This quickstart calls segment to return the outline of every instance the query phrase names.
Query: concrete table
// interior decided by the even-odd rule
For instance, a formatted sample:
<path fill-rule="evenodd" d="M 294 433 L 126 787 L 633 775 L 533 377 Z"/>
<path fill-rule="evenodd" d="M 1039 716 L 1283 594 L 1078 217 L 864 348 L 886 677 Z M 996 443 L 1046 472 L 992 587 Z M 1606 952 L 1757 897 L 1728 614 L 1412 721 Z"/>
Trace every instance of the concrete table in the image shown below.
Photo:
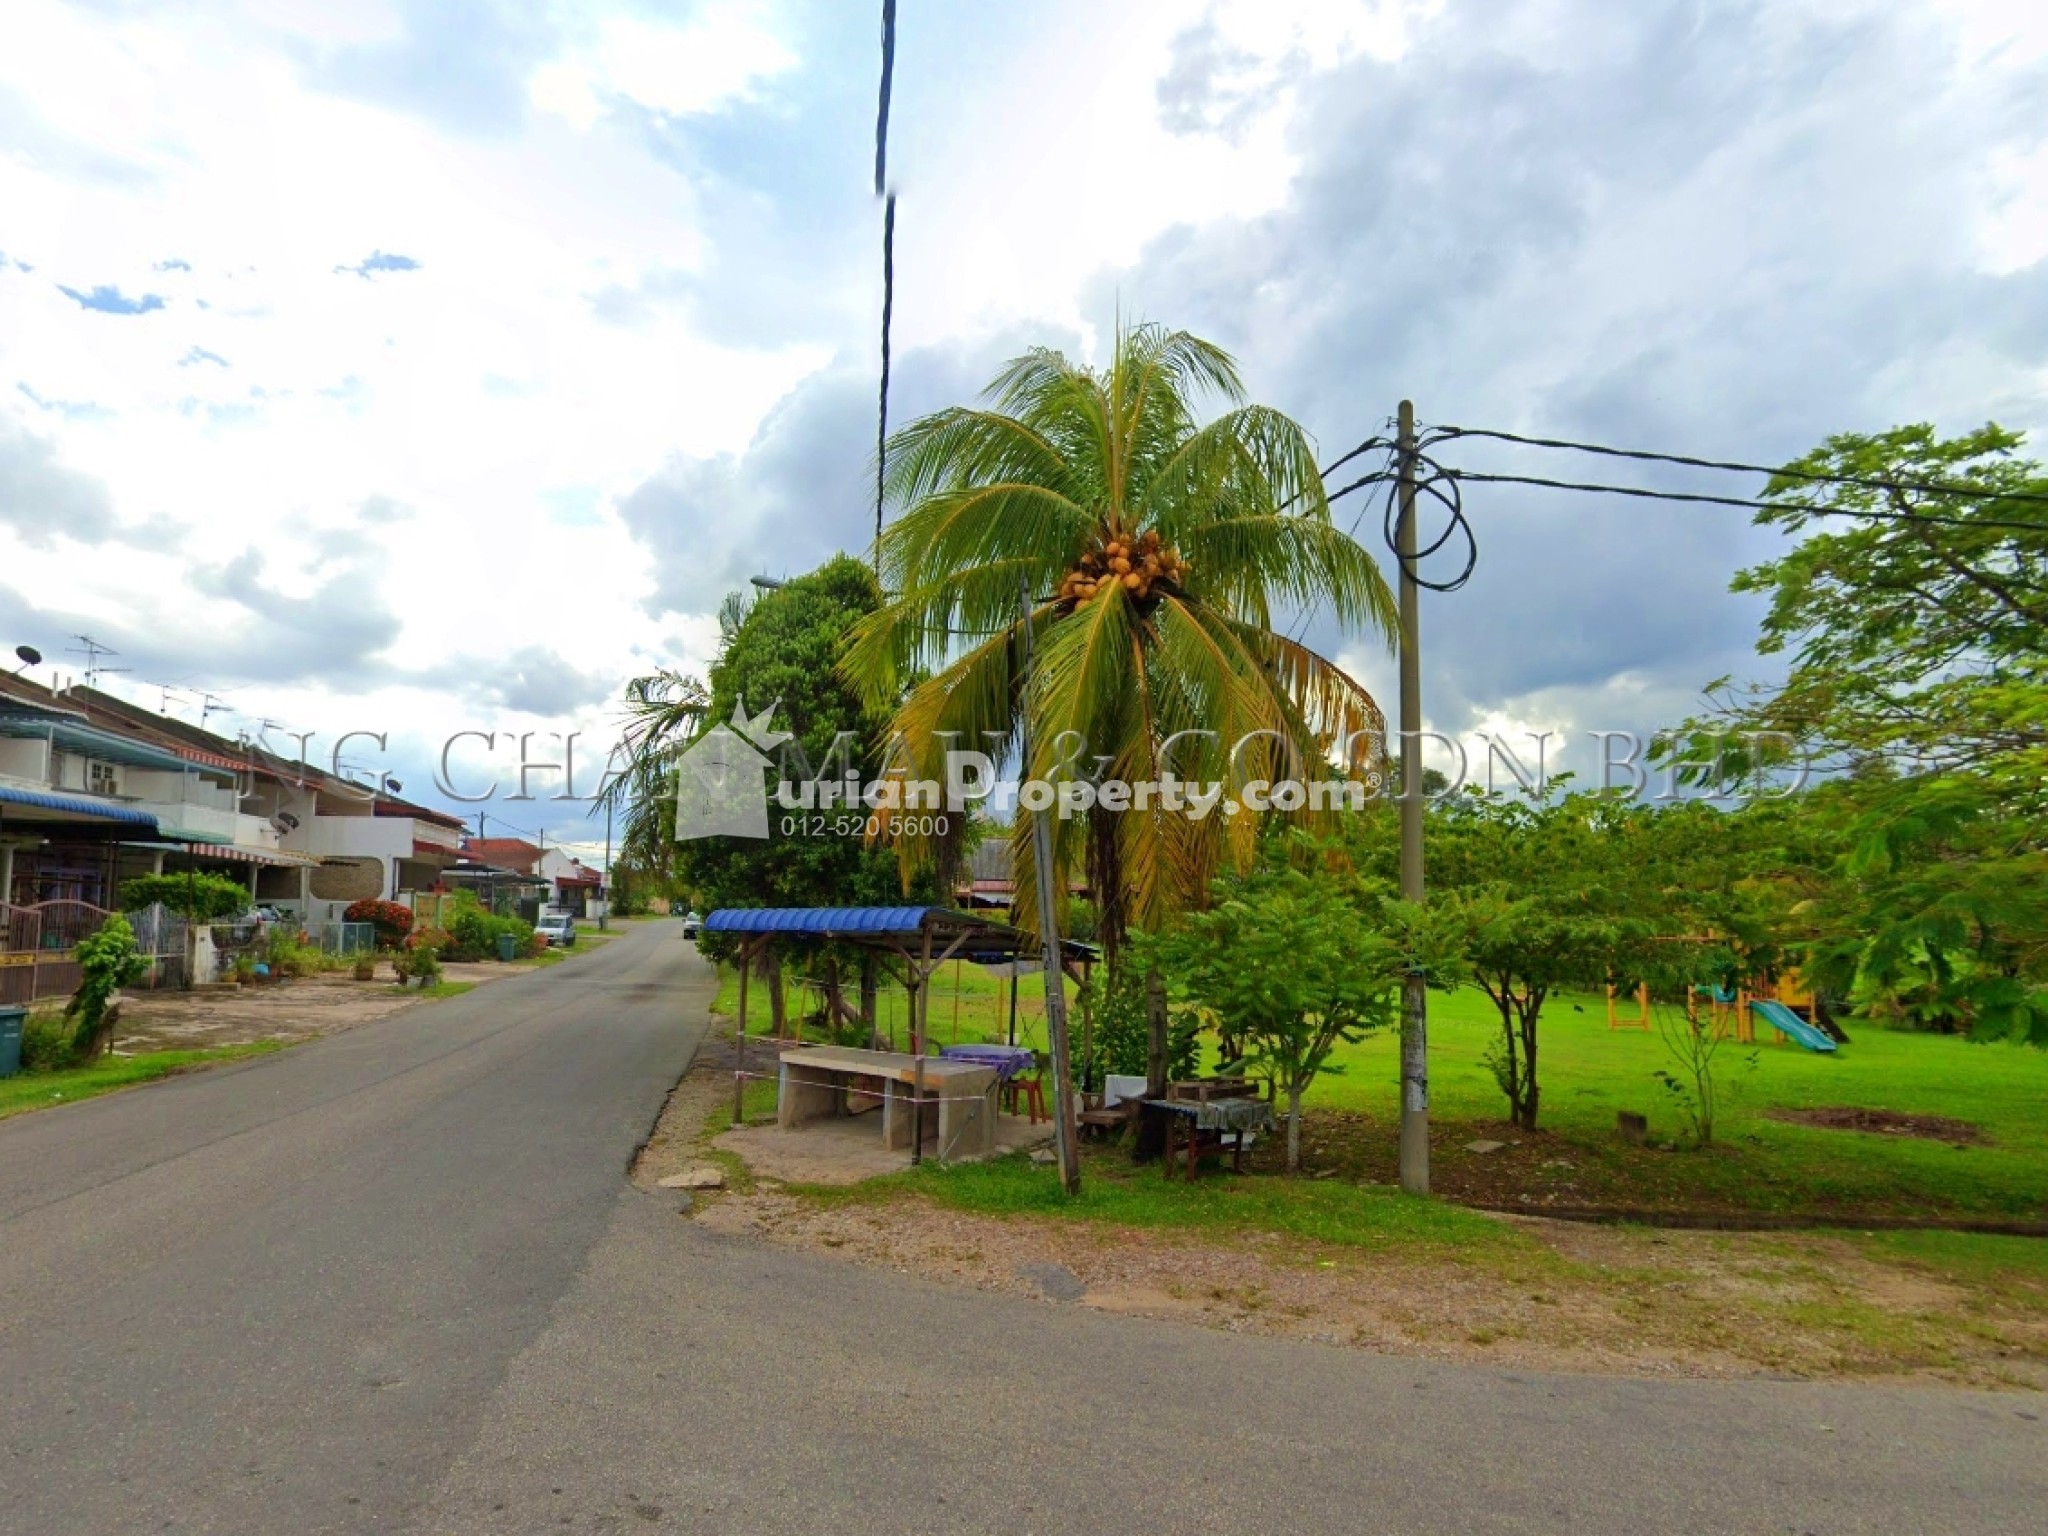
<path fill-rule="evenodd" d="M 909 1149 L 917 1122 L 915 1096 L 921 1068 L 925 1102 L 937 1101 L 937 1155 L 942 1157 L 986 1155 L 994 1150 L 998 1072 L 984 1065 L 901 1053 L 828 1046 L 791 1049 L 779 1055 L 778 1125 L 789 1130 L 809 1121 L 849 1113 L 848 1100 L 862 1080 L 881 1083 L 882 1133 L 884 1146 L 892 1150 Z"/>

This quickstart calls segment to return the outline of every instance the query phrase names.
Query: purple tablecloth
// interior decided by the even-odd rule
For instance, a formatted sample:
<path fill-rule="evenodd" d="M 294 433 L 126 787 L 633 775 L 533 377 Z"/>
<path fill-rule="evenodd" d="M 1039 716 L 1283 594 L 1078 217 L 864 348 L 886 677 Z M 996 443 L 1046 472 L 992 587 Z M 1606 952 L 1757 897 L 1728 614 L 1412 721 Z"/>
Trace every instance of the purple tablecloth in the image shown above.
<path fill-rule="evenodd" d="M 1001 1082 L 1033 1070 L 1036 1058 L 1029 1048 L 983 1044 L 978 1045 L 956 1045 L 943 1047 L 940 1053 L 944 1059 L 965 1061 L 995 1069 Z"/>

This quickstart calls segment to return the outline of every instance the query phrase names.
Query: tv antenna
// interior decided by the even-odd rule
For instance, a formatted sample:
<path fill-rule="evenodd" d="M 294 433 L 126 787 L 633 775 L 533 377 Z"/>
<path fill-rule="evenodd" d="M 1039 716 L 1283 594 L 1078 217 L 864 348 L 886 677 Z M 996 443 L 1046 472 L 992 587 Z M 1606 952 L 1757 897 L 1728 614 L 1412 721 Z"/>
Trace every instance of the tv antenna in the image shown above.
<path fill-rule="evenodd" d="M 211 714 L 215 712 L 232 713 L 232 707 L 224 700 L 210 692 L 201 693 L 202 713 L 200 724 L 201 730 L 206 729 Z"/>
<path fill-rule="evenodd" d="M 168 706 L 174 699 L 181 704 L 189 702 L 185 694 L 176 685 L 156 684 L 160 696 L 159 714 L 168 715 Z"/>
<path fill-rule="evenodd" d="M 101 657 L 113 657 L 122 653 L 97 641 L 94 637 L 84 634 L 75 634 L 71 637 L 79 641 L 80 645 L 66 648 L 67 653 L 83 655 L 86 660 L 84 676 L 85 685 L 90 688 L 96 688 L 101 677 L 110 674 L 131 672 L 130 668 L 105 666 L 101 664 Z"/>

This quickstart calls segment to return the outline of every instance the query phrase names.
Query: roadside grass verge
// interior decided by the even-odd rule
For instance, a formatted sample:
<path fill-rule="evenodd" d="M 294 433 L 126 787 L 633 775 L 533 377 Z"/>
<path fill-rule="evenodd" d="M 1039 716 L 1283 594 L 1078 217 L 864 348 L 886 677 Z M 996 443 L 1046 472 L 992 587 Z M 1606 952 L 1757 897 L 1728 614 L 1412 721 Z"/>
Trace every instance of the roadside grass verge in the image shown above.
<path fill-rule="evenodd" d="M 90 1066 L 50 1072 L 24 1073 L 0 1080 L 0 1118 L 86 1099 L 186 1071 L 267 1054 L 283 1048 L 281 1042 L 261 1041 L 209 1049 L 155 1052 L 129 1056 L 112 1056 Z"/>
<path fill-rule="evenodd" d="M 1134 1227 L 1192 1230 L 1212 1239 L 1227 1234 L 1279 1233 L 1329 1247 L 1399 1252 L 1404 1257 L 1542 1261 L 1547 1253 L 1508 1224 L 1452 1204 L 1329 1180 L 1212 1176 L 1189 1182 L 1164 1179 L 1157 1164 L 1138 1168 L 1116 1149 L 1085 1148 L 1082 1191 L 1078 1199 L 1065 1196 L 1054 1168 L 1019 1154 L 966 1165 L 933 1163 L 849 1187 L 793 1186 L 791 1191 L 819 1201 L 881 1201 L 921 1195 L 943 1206 L 984 1215 L 1042 1217 Z"/>
<path fill-rule="evenodd" d="M 1935 1280 L 1980 1292 L 2004 1303 L 2048 1316 L 2048 1241 L 2032 1238 L 1926 1230 L 1862 1234 L 1850 1240 L 1874 1261 L 1907 1268 Z"/>
<path fill-rule="evenodd" d="M 478 983 L 471 981 L 439 981 L 422 988 L 402 985 L 395 985 L 388 988 L 390 992 L 419 999 L 436 999 L 458 996 L 475 989 Z"/>

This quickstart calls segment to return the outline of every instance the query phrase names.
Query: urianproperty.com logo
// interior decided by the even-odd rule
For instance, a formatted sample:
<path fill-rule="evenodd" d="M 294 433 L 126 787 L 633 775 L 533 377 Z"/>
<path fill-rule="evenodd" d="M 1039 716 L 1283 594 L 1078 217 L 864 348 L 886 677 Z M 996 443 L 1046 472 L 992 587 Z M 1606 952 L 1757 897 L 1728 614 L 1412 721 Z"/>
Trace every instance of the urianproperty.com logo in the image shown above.
<path fill-rule="evenodd" d="M 940 836 L 978 804 L 1056 814 L 1062 821 L 1102 812 L 1177 814 L 1194 821 L 1272 811 L 1358 811 L 1392 790 L 1377 772 L 1354 776 L 1258 776 L 1252 765 L 1272 756 L 1273 734 L 1260 732 L 1232 744 L 1225 758 L 1228 778 L 1186 779 L 1171 773 L 1172 750 L 1179 741 L 1201 737 L 1211 753 L 1222 745 L 1215 732 L 1189 731 L 1161 745 L 1159 779 L 1127 780 L 1103 775 L 1106 759 L 1089 764 L 1081 740 L 1053 742 L 1059 778 L 1002 779 L 991 753 L 953 748 L 943 753 L 943 779 L 922 778 L 900 769 L 866 777 L 854 767 L 851 734 L 843 734 L 827 755 L 825 771 L 814 772 L 790 733 L 773 727 L 776 704 L 750 718 L 741 699 L 730 722 L 716 726 L 678 755 L 675 816 L 677 842 L 718 836 L 766 840 L 773 826 L 785 836 L 864 835 L 879 814 L 895 832 Z M 1654 787 L 1648 752 L 1654 742 L 1629 731 L 1586 732 L 1599 744 L 1598 783 L 1603 790 L 1661 800 L 1682 798 L 1676 768 L 1665 770 L 1663 787 Z M 1488 793 L 1510 787 L 1541 796 L 1552 781 L 1549 744 L 1561 733 L 1532 732 L 1519 750 L 1499 734 L 1473 733 L 1484 755 L 1483 780 Z M 1428 730 L 1416 734 L 1433 745 L 1446 765 L 1423 797 L 1438 800 L 1478 781 L 1472 754 L 1459 739 Z M 1724 800 L 1784 797 L 1805 787 L 1807 766 L 1794 764 L 1765 783 L 1706 785 L 1700 798 Z M 1368 764 L 1383 762 L 1388 742 L 1363 732 L 1334 757 Z M 1757 746 L 1766 735 L 1789 746 L 1777 733 L 1730 733 Z"/>

